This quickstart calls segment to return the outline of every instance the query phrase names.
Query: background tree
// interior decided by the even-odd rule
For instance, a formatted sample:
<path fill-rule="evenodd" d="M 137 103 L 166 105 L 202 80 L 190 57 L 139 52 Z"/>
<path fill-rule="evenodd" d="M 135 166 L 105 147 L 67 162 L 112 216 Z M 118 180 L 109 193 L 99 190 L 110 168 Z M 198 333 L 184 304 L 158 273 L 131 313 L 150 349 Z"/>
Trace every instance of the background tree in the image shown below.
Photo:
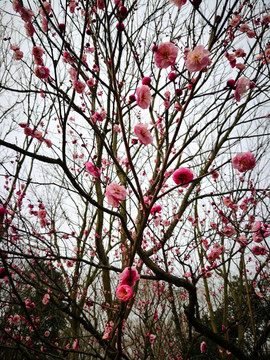
<path fill-rule="evenodd" d="M 195 359 L 209 356 L 212 343 L 219 359 L 258 359 L 267 356 L 269 328 L 268 284 L 269 252 L 269 191 L 267 150 L 269 146 L 269 4 L 258 0 L 209 2 L 205 1 L 25 1 L 4 1 L 2 16 L 1 125 L 1 263 L 1 349 L 18 349 L 27 358 L 108 359 L 154 359 L 158 358 Z M 58 319 L 53 329 L 50 322 L 36 321 L 44 307 Z M 23 334 L 9 313 L 15 310 L 20 318 L 27 317 Z M 263 305 L 262 320 L 256 312 L 258 300 Z"/>

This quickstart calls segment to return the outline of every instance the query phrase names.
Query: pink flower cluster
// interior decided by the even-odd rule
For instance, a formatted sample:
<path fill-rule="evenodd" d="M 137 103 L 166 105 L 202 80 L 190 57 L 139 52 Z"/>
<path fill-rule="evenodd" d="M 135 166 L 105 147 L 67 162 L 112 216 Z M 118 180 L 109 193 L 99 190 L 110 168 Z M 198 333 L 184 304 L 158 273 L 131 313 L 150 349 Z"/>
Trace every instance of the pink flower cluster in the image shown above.
<path fill-rule="evenodd" d="M 240 24 L 241 20 L 241 15 L 237 15 L 230 21 L 230 24 L 232 27 L 236 27 Z"/>
<path fill-rule="evenodd" d="M 32 24 L 31 23 L 33 15 L 34 17 L 34 12 L 30 9 L 23 7 L 20 1 L 18 0 L 13 0 L 13 8 L 15 12 L 19 13 L 22 19 L 25 23 L 25 27 L 27 36 L 32 37 L 33 37 L 35 30 Z"/>
<path fill-rule="evenodd" d="M 244 172 L 248 170 L 252 170 L 255 166 L 256 162 L 254 155 L 250 152 L 246 152 L 248 153 L 240 153 L 235 156 L 232 161 L 232 165 L 234 169 L 236 169 L 240 172 Z"/>
<path fill-rule="evenodd" d="M 91 162 L 85 162 L 84 164 L 86 168 L 86 169 L 93 177 L 98 178 L 100 177 L 101 173 L 100 174 L 100 169 L 97 167 Z"/>
<path fill-rule="evenodd" d="M 15 326 L 20 324 L 21 320 L 21 319 L 20 315 L 17 314 L 13 316 L 11 314 L 8 320 L 11 325 L 14 324 L 12 325 L 16 325 Z"/>
<path fill-rule="evenodd" d="M 51 4 L 49 2 L 45 1 L 43 1 L 42 6 L 40 8 L 40 15 L 42 16 L 42 20 L 41 22 L 42 26 L 42 30 L 45 32 L 49 31 L 48 30 L 48 23 L 47 16 L 50 14 L 51 10 Z"/>
<path fill-rule="evenodd" d="M 240 49 L 235 50 L 234 54 L 230 54 L 227 52 L 226 51 L 225 56 L 228 60 L 229 61 L 232 68 L 236 67 L 237 69 L 241 71 L 245 69 L 245 64 L 236 62 L 236 58 L 243 57 L 246 55 L 246 54 L 243 49 L 239 48 Z"/>
<path fill-rule="evenodd" d="M 76 59 L 72 56 L 70 54 L 68 51 L 64 51 L 63 54 L 63 61 L 64 63 L 73 64 L 75 60 Z"/>
<path fill-rule="evenodd" d="M 92 122 L 95 124 L 97 121 L 102 122 L 105 118 L 106 120 L 106 116 L 107 116 L 105 111 L 102 108 L 101 112 L 97 112 L 97 111 L 93 114 L 92 118 Z"/>
<path fill-rule="evenodd" d="M 114 207 L 118 207 L 121 201 L 122 201 L 126 198 L 127 192 L 124 186 L 122 186 L 116 183 L 112 183 L 106 187 L 106 190 L 105 195 L 107 198 L 108 204 Z"/>
<path fill-rule="evenodd" d="M 29 299 L 26 299 L 25 301 L 25 305 L 27 309 L 34 309 L 35 308 L 35 304 Z"/>
<path fill-rule="evenodd" d="M 140 276 L 135 268 L 131 267 L 127 267 L 129 268 L 125 268 L 123 272 L 119 275 L 119 279 L 121 280 L 121 283 L 117 286 L 116 293 L 117 298 L 122 302 L 125 302 L 132 298 L 133 294 L 131 287 L 135 285 L 136 281 L 140 280 Z"/>
<path fill-rule="evenodd" d="M 213 263 L 216 259 L 220 259 L 220 255 L 224 253 L 225 251 L 225 247 L 222 245 L 220 245 L 216 243 L 214 246 L 214 249 L 212 250 L 211 251 L 207 256 L 207 260 L 211 263 Z"/>
<path fill-rule="evenodd" d="M 138 138 L 141 144 L 146 145 L 148 145 L 152 143 L 153 142 L 153 138 L 147 124 L 138 123 L 134 128 L 134 132 Z"/>
<path fill-rule="evenodd" d="M 78 76 L 76 69 L 73 67 L 71 67 L 68 71 L 69 74 L 72 81 L 73 86 L 75 91 L 79 94 L 82 94 L 84 92 L 86 85 L 84 82 L 77 80 L 77 74 Z"/>
<path fill-rule="evenodd" d="M 257 256 L 260 255 L 266 255 L 267 253 L 267 249 L 263 246 L 264 247 L 254 246 L 252 249 L 252 253 Z"/>
<path fill-rule="evenodd" d="M 178 185 L 183 184 L 185 185 L 180 185 L 185 188 L 189 186 L 187 183 L 193 180 L 194 176 L 191 170 L 187 168 L 181 167 L 174 172 L 172 177 L 173 181 Z"/>
<path fill-rule="evenodd" d="M 21 123 L 18 125 L 24 129 L 24 133 L 26 136 L 30 136 L 37 139 L 38 141 L 43 142 L 47 145 L 48 149 L 49 148 L 53 145 L 52 144 L 51 140 L 43 138 L 41 132 L 30 128 L 31 127 L 28 127 L 26 123 Z"/>
<path fill-rule="evenodd" d="M 36 66 L 34 70 L 35 75 L 40 79 L 43 79 L 47 81 L 48 77 L 50 73 L 50 70 L 47 68 L 43 66 Z"/>
<path fill-rule="evenodd" d="M 211 60 L 209 58 L 210 52 L 207 50 L 201 45 L 195 47 L 193 51 L 188 52 L 187 56 L 185 58 L 185 64 L 189 72 L 195 72 L 200 71 L 205 68 L 211 64 Z"/>
<path fill-rule="evenodd" d="M 14 59 L 17 60 L 17 61 L 22 59 L 23 57 L 23 53 L 24 52 L 20 51 L 20 47 L 18 46 L 11 45 L 10 48 L 10 49 L 14 51 Z"/>
<path fill-rule="evenodd" d="M 154 60 L 157 67 L 161 69 L 167 68 L 170 66 L 174 65 L 178 54 L 178 49 L 174 44 L 170 42 L 165 42 L 167 43 L 161 43 L 157 49 L 154 56 Z"/>
<path fill-rule="evenodd" d="M 105 331 L 103 335 L 102 339 L 109 339 L 110 337 L 110 333 L 113 329 L 114 325 L 113 321 L 110 321 L 108 324 L 105 320 L 104 326 L 105 324 Z"/>
<path fill-rule="evenodd" d="M 45 52 L 42 48 L 38 46 L 34 46 L 32 50 L 32 53 L 34 57 L 34 61 L 36 65 L 43 65 L 43 61 L 42 57 Z"/>
<path fill-rule="evenodd" d="M 142 87 L 137 87 L 136 92 L 136 97 L 137 95 L 136 102 L 137 100 L 137 105 L 143 109 L 147 109 L 150 105 L 151 101 L 151 97 L 150 90 L 149 86 L 145 85 L 140 86 Z"/>
<path fill-rule="evenodd" d="M 266 229 L 268 229 L 268 225 L 266 224 L 262 224 L 261 221 L 257 221 L 254 225 L 252 229 L 253 233 L 253 241 L 257 243 L 258 243 L 262 242 L 265 238 L 270 236 L 270 231 Z"/>

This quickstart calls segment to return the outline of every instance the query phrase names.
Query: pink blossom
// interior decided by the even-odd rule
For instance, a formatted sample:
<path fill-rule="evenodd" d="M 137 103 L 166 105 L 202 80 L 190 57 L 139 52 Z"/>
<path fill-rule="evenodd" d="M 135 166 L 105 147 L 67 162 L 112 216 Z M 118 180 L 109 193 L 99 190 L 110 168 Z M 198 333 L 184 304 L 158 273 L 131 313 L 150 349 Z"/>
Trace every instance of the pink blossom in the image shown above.
<path fill-rule="evenodd" d="M 150 334 L 149 339 L 149 341 L 152 345 L 155 341 L 156 337 L 156 335 L 152 334 Z"/>
<path fill-rule="evenodd" d="M 95 86 L 95 82 L 93 78 L 89 78 L 87 82 L 88 87 L 90 88 Z"/>
<path fill-rule="evenodd" d="M 205 353 L 206 351 L 206 349 L 207 345 L 205 341 L 203 341 L 200 345 L 200 349 L 201 353 Z"/>
<path fill-rule="evenodd" d="M 241 15 L 237 15 L 231 20 L 230 24 L 233 28 L 234 27 L 238 26 L 241 20 Z"/>
<path fill-rule="evenodd" d="M 73 83 L 74 88 L 77 93 L 82 94 L 84 91 L 86 86 L 85 83 L 82 82 L 78 80 L 74 80 Z"/>
<path fill-rule="evenodd" d="M 85 165 L 86 169 L 90 174 L 96 178 L 100 177 L 100 172 L 99 168 L 95 166 L 92 162 L 87 162 L 83 165 Z"/>
<path fill-rule="evenodd" d="M 252 252 L 253 254 L 258 256 L 259 255 L 266 255 L 267 251 L 265 247 L 254 246 L 252 249 Z"/>
<path fill-rule="evenodd" d="M 147 124 L 143 124 L 139 123 L 134 128 L 134 132 L 138 138 L 141 144 L 146 145 L 148 145 L 152 143 L 153 142 L 153 138 L 149 129 L 147 128 L 148 126 Z"/>
<path fill-rule="evenodd" d="M 150 105 L 151 99 L 150 88 L 146 85 L 142 85 L 142 86 L 137 88 L 136 90 L 137 100 L 137 105 L 143 109 L 147 109 Z"/>
<path fill-rule="evenodd" d="M 133 94 L 132 93 L 129 97 L 129 103 L 131 103 L 135 101 L 136 101 L 136 96 Z"/>
<path fill-rule="evenodd" d="M 34 61 L 36 65 L 40 66 L 43 65 L 43 61 L 42 57 L 34 57 Z"/>
<path fill-rule="evenodd" d="M 162 209 L 161 205 L 155 205 L 151 208 L 150 213 L 151 214 L 153 215 L 154 214 L 160 213 Z"/>
<path fill-rule="evenodd" d="M 242 71 L 246 68 L 245 64 L 241 63 L 237 63 L 236 66 L 237 69 L 241 71 Z"/>
<path fill-rule="evenodd" d="M 43 141 L 42 137 L 42 133 L 40 131 L 34 130 L 32 133 L 32 137 L 38 139 L 39 141 Z"/>
<path fill-rule="evenodd" d="M 187 168 L 181 167 L 174 172 L 172 178 L 177 185 L 184 184 L 186 185 L 180 185 L 185 188 L 189 186 L 189 184 L 185 184 L 185 183 L 189 182 L 193 180 L 194 176 L 191 170 Z"/>
<path fill-rule="evenodd" d="M 236 57 L 244 57 L 246 54 L 243 49 L 239 48 L 234 52 L 236 53 L 234 53 Z"/>
<path fill-rule="evenodd" d="M 150 85 L 151 81 L 151 78 L 149 77 L 144 77 L 142 80 L 142 84 L 145 85 Z"/>
<path fill-rule="evenodd" d="M 128 285 L 123 284 L 119 284 L 117 287 L 116 291 L 116 295 L 118 299 L 122 302 L 125 302 L 132 298 L 133 294 L 133 292 L 130 286 Z"/>
<path fill-rule="evenodd" d="M 180 10 L 182 6 L 186 4 L 187 0 L 169 0 L 176 5 Z"/>
<path fill-rule="evenodd" d="M 39 210 L 38 213 L 38 218 L 40 219 L 44 219 L 46 216 L 46 211 L 44 210 Z"/>
<path fill-rule="evenodd" d="M 95 47 L 91 47 L 84 50 L 86 51 L 84 52 L 89 53 L 94 53 L 96 49 Z"/>
<path fill-rule="evenodd" d="M 253 233 L 253 242 L 254 240 L 257 244 L 258 243 L 262 242 L 265 238 L 270 236 L 270 231 L 266 229 L 269 227 L 265 224 L 263 224 L 262 226 L 261 221 L 257 221 L 254 225 L 252 229 Z"/>
<path fill-rule="evenodd" d="M 12 316 L 12 322 L 14 325 L 18 325 L 21 321 L 20 315 L 16 314 L 13 318 Z"/>
<path fill-rule="evenodd" d="M 68 71 L 68 72 L 70 76 L 71 80 L 76 80 L 77 78 L 77 72 L 75 68 L 71 67 Z"/>
<path fill-rule="evenodd" d="M 22 7 L 20 11 L 20 13 L 22 20 L 26 22 L 26 23 L 31 22 L 33 15 L 34 17 L 34 12 L 30 9 L 29 9 Z"/>
<path fill-rule="evenodd" d="M 52 141 L 48 139 L 44 139 L 44 141 L 47 147 L 50 148 L 52 147 Z"/>
<path fill-rule="evenodd" d="M 30 128 L 26 126 L 25 128 L 24 126 L 24 134 L 27 136 L 31 136 L 33 132 L 34 131 Z"/>
<path fill-rule="evenodd" d="M 168 67 L 174 65 L 178 54 L 178 49 L 175 45 L 170 42 L 165 42 L 167 43 L 161 43 L 155 53 L 154 57 L 155 63 L 157 67 L 163 69 Z"/>
<path fill-rule="evenodd" d="M 63 62 L 66 63 L 73 64 L 74 62 L 74 58 L 70 55 L 68 51 L 64 51 L 63 54 Z"/>
<path fill-rule="evenodd" d="M 15 45 L 11 45 L 10 48 L 11 50 L 16 51 L 20 50 L 20 47 Z"/>
<path fill-rule="evenodd" d="M 243 95 L 248 91 L 250 83 L 250 80 L 248 78 L 242 77 L 237 81 L 236 86 L 236 88 L 234 93 L 235 97 L 235 100 L 238 102 L 242 99 Z"/>
<path fill-rule="evenodd" d="M 135 282 L 139 280 L 140 278 L 140 276 L 137 271 L 134 267 L 128 267 L 124 269 L 124 271 L 120 274 L 119 275 L 119 279 L 121 280 L 121 284 L 124 285 L 129 285 L 130 287 L 134 286 Z"/>
<path fill-rule="evenodd" d="M 208 66 L 211 62 L 209 58 L 209 56 L 210 52 L 207 50 L 201 45 L 195 47 L 193 51 L 189 52 L 185 60 L 185 64 L 188 70 L 191 72 L 201 71 L 204 68 Z"/>
<path fill-rule="evenodd" d="M 50 295 L 46 293 L 43 298 L 42 303 L 45 305 L 47 305 L 50 299 Z"/>
<path fill-rule="evenodd" d="M 270 24 L 270 14 L 265 14 L 267 15 L 264 15 L 262 19 L 262 23 L 269 24 Z"/>
<path fill-rule="evenodd" d="M 105 8 L 105 4 L 104 0 L 97 0 L 97 7 L 98 9 L 103 10 Z"/>
<path fill-rule="evenodd" d="M 19 59 L 20 61 L 23 57 L 23 52 L 19 50 L 18 50 L 14 52 L 14 59 L 18 61 Z"/>
<path fill-rule="evenodd" d="M 249 31 L 250 29 L 248 25 L 246 24 L 242 24 L 239 29 L 242 33 L 245 33 Z"/>
<path fill-rule="evenodd" d="M 42 48 L 38 46 L 34 46 L 32 49 L 32 52 L 33 56 L 38 57 L 42 57 L 45 52 Z"/>
<path fill-rule="evenodd" d="M 32 26 L 31 22 L 27 22 L 24 26 L 26 30 L 26 35 L 30 37 L 34 37 L 33 36 L 35 32 L 35 29 L 33 25 Z"/>
<path fill-rule="evenodd" d="M 228 79 L 226 86 L 230 88 L 234 88 L 235 84 L 235 80 L 234 79 L 230 79 L 229 81 Z"/>
<path fill-rule="evenodd" d="M 36 76 L 41 79 L 45 79 L 45 81 L 48 77 L 50 72 L 49 69 L 43 66 L 37 66 L 34 71 Z"/>
<path fill-rule="evenodd" d="M 224 253 L 225 251 L 225 247 L 223 245 L 215 244 L 214 247 L 213 251 L 212 249 L 211 251 L 207 256 L 207 260 L 211 263 L 215 261 L 216 259 L 220 259 L 220 255 Z"/>
<path fill-rule="evenodd" d="M 30 299 L 26 299 L 25 301 L 25 305 L 27 309 L 34 309 L 35 308 L 35 304 L 33 302 L 32 303 Z"/>
<path fill-rule="evenodd" d="M 34 71 L 36 76 L 41 79 L 45 79 L 45 81 L 48 77 L 50 72 L 49 69 L 43 66 L 36 66 L 36 67 Z"/>
<path fill-rule="evenodd" d="M 40 14 L 45 17 L 47 12 L 48 15 L 49 14 L 51 10 L 51 4 L 49 2 L 45 1 L 42 4 L 43 7 L 40 7 Z M 44 11 L 43 9 L 44 7 Z"/>
<path fill-rule="evenodd" d="M 108 204 L 114 207 L 118 207 L 120 202 L 124 200 L 126 198 L 127 192 L 124 186 L 119 185 L 116 183 L 112 183 L 106 187 L 106 190 L 105 195 L 107 198 Z"/>
<path fill-rule="evenodd" d="M 20 12 L 22 10 L 22 6 L 20 1 L 18 0 L 13 0 L 13 10 L 16 12 Z"/>
<path fill-rule="evenodd" d="M 106 120 L 106 116 L 107 116 L 105 111 L 103 109 L 100 113 L 96 111 L 93 115 L 92 117 L 93 123 L 96 123 L 96 121 L 102 122 L 105 118 Z"/>
<path fill-rule="evenodd" d="M 7 212 L 6 208 L 2 207 L 1 205 L 0 208 L 0 217 L 3 217 Z"/>
<path fill-rule="evenodd" d="M 77 7 L 77 2 L 76 1 L 71 1 L 69 4 L 69 8 L 71 14 L 72 12 L 72 15 L 75 11 L 76 5 Z"/>
<path fill-rule="evenodd" d="M 171 81 L 175 81 L 176 77 L 177 79 L 177 74 L 173 72 L 171 72 L 170 74 L 169 72 L 168 79 Z"/>
<path fill-rule="evenodd" d="M 121 129 L 120 129 L 119 125 L 115 124 L 113 127 L 113 131 L 120 133 L 121 133 Z"/>
<path fill-rule="evenodd" d="M 244 172 L 248 170 L 252 170 L 255 166 L 256 162 L 254 155 L 250 152 L 246 152 L 248 153 L 240 153 L 235 156 L 232 161 L 232 165 L 234 169 L 236 169 L 240 172 Z"/>
<path fill-rule="evenodd" d="M 45 337 L 49 337 L 50 335 L 50 331 L 45 331 L 44 335 Z"/>
<path fill-rule="evenodd" d="M 223 201 L 224 205 L 227 207 L 231 206 L 232 204 L 232 200 L 231 202 L 230 196 L 229 198 L 228 196 L 224 198 Z"/>
<path fill-rule="evenodd" d="M 230 226 L 226 226 L 222 231 L 224 235 L 228 237 L 232 237 L 236 232 L 235 228 L 234 227 L 229 225 Z"/>
<path fill-rule="evenodd" d="M 248 37 L 249 38 L 253 38 L 257 35 L 256 34 L 254 30 L 251 30 L 246 33 Z"/>

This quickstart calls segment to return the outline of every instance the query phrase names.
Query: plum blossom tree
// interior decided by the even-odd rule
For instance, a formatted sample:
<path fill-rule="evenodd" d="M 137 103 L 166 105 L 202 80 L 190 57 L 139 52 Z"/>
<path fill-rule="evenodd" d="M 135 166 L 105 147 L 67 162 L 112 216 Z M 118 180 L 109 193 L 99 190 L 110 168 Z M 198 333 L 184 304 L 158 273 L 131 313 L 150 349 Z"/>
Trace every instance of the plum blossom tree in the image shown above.
<path fill-rule="evenodd" d="M 216 359 L 266 359 L 269 355 L 269 248 L 269 170 L 267 152 L 269 145 L 269 77 L 270 49 L 269 38 L 270 8 L 260 0 L 182 1 L 4 0 L 1 15 L 1 113 L 0 268 L 1 316 L 0 349 L 16 359 L 164 359 L 209 359 L 214 345 Z M 262 316 L 256 315 L 259 302 Z M 58 322 L 53 328 L 53 316 Z"/>

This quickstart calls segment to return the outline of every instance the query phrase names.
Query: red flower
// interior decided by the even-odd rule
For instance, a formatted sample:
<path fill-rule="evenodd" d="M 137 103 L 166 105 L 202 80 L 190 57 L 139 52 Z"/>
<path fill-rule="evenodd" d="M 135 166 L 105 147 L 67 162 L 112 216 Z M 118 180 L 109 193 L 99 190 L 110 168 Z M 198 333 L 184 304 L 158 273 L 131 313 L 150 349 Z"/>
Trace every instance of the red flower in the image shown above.
<path fill-rule="evenodd" d="M 175 171 L 172 177 L 173 181 L 178 185 L 182 184 L 186 184 L 181 186 L 184 187 L 186 188 L 190 185 L 185 183 L 192 181 L 194 177 L 194 176 L 191 170 L 187 168 L 182 167 Z"/>

